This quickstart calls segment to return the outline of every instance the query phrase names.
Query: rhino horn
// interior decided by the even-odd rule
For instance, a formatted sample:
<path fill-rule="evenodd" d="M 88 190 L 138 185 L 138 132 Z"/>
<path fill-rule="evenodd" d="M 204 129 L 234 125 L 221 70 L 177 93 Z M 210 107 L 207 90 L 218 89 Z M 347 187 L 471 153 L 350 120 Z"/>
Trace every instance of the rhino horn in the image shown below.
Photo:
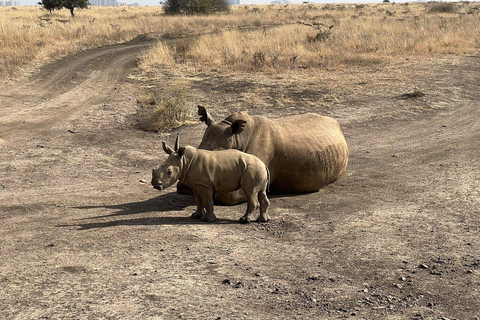
<path fill-rule="evenodd" d="M 174 147 L 174 151 L 178 151 L 179 147 L 179 134 L 177 134 L 177 135 Z"/>
<path fill-rule="evenodd" d="M 198 110 L 198 115 L 200 115 L 200 121 L 204 122 L 209 126 L 215 121 L 211 115 L 207 112 L 205 107 L 199 105 L 197 106 Z"/>

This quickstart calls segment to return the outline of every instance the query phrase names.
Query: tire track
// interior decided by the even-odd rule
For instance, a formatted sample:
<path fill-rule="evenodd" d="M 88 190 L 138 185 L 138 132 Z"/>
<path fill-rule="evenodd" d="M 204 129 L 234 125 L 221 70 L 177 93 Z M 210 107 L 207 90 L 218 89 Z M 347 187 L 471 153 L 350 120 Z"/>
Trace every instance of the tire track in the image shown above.
<path fill-rule="evenodd" d="M 141 42 L 137 42 L 111 46 L 92 50 L 71 56 L 46 66 L 40 71 L 26 84 L 7 90 L 0 95 L 2 103 L 0 107 L 0 141 L 7 142 L 12 142 L 22 136 L 22 132 L 51 130 L 89 111 L 97 104 L 105 100 L 119 83 L 120 78 L 131 69 L 135 60 L 151 43 L 150 41 Z"/>

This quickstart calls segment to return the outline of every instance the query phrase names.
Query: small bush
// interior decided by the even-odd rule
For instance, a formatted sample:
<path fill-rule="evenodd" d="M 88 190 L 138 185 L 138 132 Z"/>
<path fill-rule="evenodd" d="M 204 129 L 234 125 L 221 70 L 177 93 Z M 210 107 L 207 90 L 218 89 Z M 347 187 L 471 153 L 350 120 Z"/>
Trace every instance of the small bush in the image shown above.
<path fill-rule="evenodd" d="M 255 52 L 253 56 L 253 63 L 256 69 L 257 68 L 262 68 L 265 64 L 265 53 L 260 51 L 259 52 Z"/>
<path fill-rule="evenodd" d="M 175 62 L 180 63 L 184 63 L 187 61 L 189 52 L 195 41 L 196 40 L 190 39 L 177 40 L 175 48 L 174 57 Z"/>
<path fill-rule="evenodd" d="M 152 69 L 153 67 L 157 67 L 165 65 L 170 65 L 174 63 L 174 56 L 169 46 L 159 40 L 158 42 L 147 51 L 143 53 L 139 67 L 143 70 L 147 71 Z"/>
<path fill-rule="evenodd" d="M 442 2 L 438 3 L 434 3 L 429 6 L 428 11 L 430 13 L 455 13 L 457 9 L 456 5 L 454 3 L 446 2 Z"/>
<path fill-rule="evenodd" d="M 168 131 L 172 129 L 188 122 L 191 118 L 190 108 L 188 106 L 188 93 L 189 87 L 187 83 L 183 82 L 178 82 L 169 86 L 159 93 L 157 92 L 151 92 L 136 98 L 142 109 L 142 115 L 140 121 L 140 127 L 147 131 L 156 131 L 154 132 Z"/>

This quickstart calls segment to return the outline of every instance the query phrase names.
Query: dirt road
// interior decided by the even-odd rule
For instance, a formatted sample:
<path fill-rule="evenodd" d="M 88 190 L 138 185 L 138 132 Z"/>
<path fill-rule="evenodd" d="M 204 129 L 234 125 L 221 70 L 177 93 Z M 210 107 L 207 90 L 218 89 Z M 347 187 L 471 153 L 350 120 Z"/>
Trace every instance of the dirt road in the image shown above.
<path fill-rule="evenodd" d="M 215 208 L 220 220 L 212 225 L 188 218 L 194 209 L 193 198 L 176 195 L 173 189 L 160 193 L 149 185 L 151 168 L 164 160 L 160 144 L 162 136 L 137 130 L 131 120 L 137 109 L 128 76 L 133 71 L 136 58 L 149 43 L 135 42 L 83 52 L 47 66 L 24 84 L 2 90 L 0 98 L 0 319 L 316 319 L 339 318 L 366 319 L 478 319 L 480 312 L 480 186 L 480 104 L 480 56 L 444 57 L 343 75 L 352 84 L 333 108 L 303 106 L 307 88 L 289 86 L 289 99 L 296 108 L 256 108 L 249 111 L 270 116 L 311 111 L 332 115 L 341 122 L 352 156 L 346 176 L 317 193 L 292 196 L 271 196 L 273 222 L 242 225 L 237 223 L 246 205 Z M 235 99 L 235 79 L 213 78 L 194 84 Z M 198 145 L 204 128 L 201 124 L 179 128 L 184 144 Z M 411 77 L 426 96 L 415 98 L 402 98 L 408 87 L 401 75 Z M 321 80 L 312 81 L 313 95 L 321 95 Z M 216 114 L 226 116 L 222 108 Z M 171 144 L 174 138 L 163 136 Z"/>

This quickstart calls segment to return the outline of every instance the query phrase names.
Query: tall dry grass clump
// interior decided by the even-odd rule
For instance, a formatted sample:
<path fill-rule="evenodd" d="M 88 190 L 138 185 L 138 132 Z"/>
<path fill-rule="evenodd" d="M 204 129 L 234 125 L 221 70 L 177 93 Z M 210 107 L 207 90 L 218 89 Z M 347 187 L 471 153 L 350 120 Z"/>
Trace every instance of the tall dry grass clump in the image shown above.
<path fill-rule="evenodd" d="M 192 107 L 188 104 L 189 98 L 189 93 L 190 85 L 188 81 L 182 81 L 176 80 L 163 87 L 157 87 L 153 90 L 143 91 L 141 94 L 137 94 L 137 102 L 140 106 L 139 119 L 139 124 L 142 129 L 148 131 L 167 131 L 186 123 L 190 121 L 192 117 L 191 111 Z"/>
<path fill-rule="evenodd" d="M 175 64 L 174 56 L 170 47 L 164 43 L 159 40 L 155 45 L 142 56 L 142 67 L 145 69 L 150 69 L 166 65 L 171 65 Z"/>

